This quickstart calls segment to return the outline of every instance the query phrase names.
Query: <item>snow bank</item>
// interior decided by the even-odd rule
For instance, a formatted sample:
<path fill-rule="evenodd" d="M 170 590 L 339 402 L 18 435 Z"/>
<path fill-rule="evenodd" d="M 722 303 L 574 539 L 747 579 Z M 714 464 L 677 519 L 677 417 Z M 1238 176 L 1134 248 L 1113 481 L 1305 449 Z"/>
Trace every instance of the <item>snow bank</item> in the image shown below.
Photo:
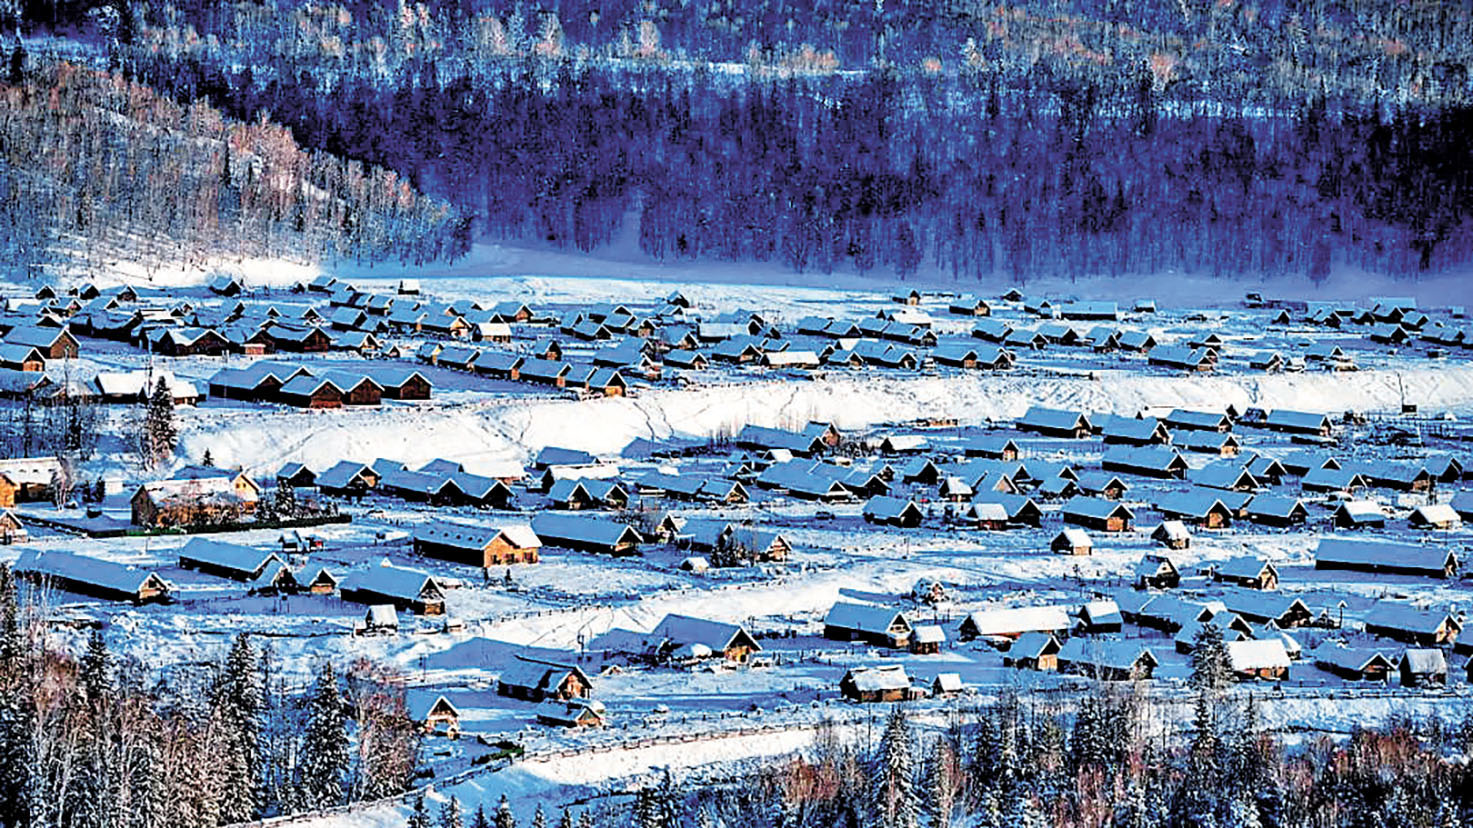
<path fill-rule="evenodd" d="M 1016 374 L 981 374 L 960 378 L 867 373 L 838 374 L 815 380 L 766 379 L 685 389 L 648 389 L 637 397 L 577 401 L 551 398 L 504 398 L 457 406 L 421 409 L 394 407 L 368 411 L 301 412 L 231 421 L 227 430 L 205 416 L 190 419 L 183 437 L 183 456 L 198 456 L 208 447 L 218 461 L 265 473 L 292 459 L 320 470 L 342 459 L 370 460 L 381 456 L 416 464 L 440 457 L 459 460 L 475 471 L 521 462 L 543 446 L 556 445 L 614 454 L 636 438 L 705 438 L 734 433 L 744 425 L 796 426 L 810 419 L 832 420 L 845 430 L 928 416 L 957 417 L 963 424 L 1016 419 L 1032 404 L 1130 414 L 1147 405 L 1221 408 L 1228 403 L 1319 411 L 1327 409 L 1395 410 L 1403 398 L 1428 410 L 1473 408 L 1473 366 L 1449 363 L 1398 371 L 1183 377 L 1101 372 L 1096 379 Z"/>

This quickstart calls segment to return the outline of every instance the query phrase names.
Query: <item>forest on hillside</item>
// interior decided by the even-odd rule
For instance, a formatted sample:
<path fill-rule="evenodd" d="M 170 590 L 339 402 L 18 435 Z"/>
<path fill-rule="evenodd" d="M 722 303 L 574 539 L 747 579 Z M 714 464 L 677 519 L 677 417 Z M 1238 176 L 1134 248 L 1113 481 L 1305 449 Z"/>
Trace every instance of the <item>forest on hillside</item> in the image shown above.
<path fill-rule="evenodd" d="M 203 266 L 216 257 L 272 256 L 301 262 L 329 259 L 424 261 L 459 255 L 468 245 L 468 226 L 452 205 L 424 196 L 394 171 L 300 147 L 287 129 L 257 115 L 246 121 L 233 120 L 200 99 L 184 105 L 117 74 L 53 60 L 32 60 L 18 49 L 10 54 L 8 75 L 0 83 L 0 264 L 33 273 L 52 262 L 67 261 L 102 267 L 118 259 Z"/>
<path fill-rule="evenodd" d="M 108 61 L 120 72 L 182 102 L 201 100 L 246 123 L 268 113 L 303 147 L 384 167 L 474 218 L 470 233 L 591 251 L 629 230 L 655 259 L 773 262 L 799 271 L 913 272 L 931 266 L 962 280 L 1188 271 L 1222 274 L 1326 276 L 1342 265 L 1397 275 L 1453 271 L 1473 259 L 1473 160 L 1466 137 L 1473 125 L 1473 7 L 1430 0 L 1097 0 L 792 2 L 788 0 L 427 0 L 282 0 L 218 3 L 201 0 L 31 0 L 24 10 L 31 28 L 79 26 L 108 43 Z"/>

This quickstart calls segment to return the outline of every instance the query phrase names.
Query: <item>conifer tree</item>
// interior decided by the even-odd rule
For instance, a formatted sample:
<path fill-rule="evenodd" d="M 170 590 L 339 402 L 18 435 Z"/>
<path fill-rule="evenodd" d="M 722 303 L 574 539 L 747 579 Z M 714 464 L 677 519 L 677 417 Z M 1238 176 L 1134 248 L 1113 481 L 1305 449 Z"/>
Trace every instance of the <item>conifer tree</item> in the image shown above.
<path fill-rule="evenodd" d="M 257 656 L 248 635 L 239 635 L 234 641 L 216 680 L 213 703 L 224 726 L 220 759 L 226 775 L 224 796 L 222 800 L 222 818 L 231 823 L 247 821 L 258 815 L 260 802 L 264 795 L 264 783 L 261 770 L 262 717 L 264 704 L 264 690 Z"/>
<path fill-rule="evenodd" d="M 472 818 L 471 824 L 472 828 L 491 828 L 491 824 L 485 813 L 483 805 L 478 804 L 476 811 Z"/>
<path fill-rule="evenodd" d="M 574 828 L 574 821 L 571 813 L 565 806 L 562 811 L 557 828 Z"/>
<path fill-rule="evenodd" d="M 541 803 L 538 803 L 535 809 L 531 823 L 531 828 L 547 828 L 547 819 Z"/>
<path fill-rule="evenodd" d="M 344 707 L 334 670 L 330 664 L 324 663 L 320 669 L 309 703 L 308 716 L 301 749 L 301 769 L 298 790 L 298 798 L 303 808 L 313 810 L 343 804 L 345 783 L 350 761 Z"/>
<path fill-rule="evenodd" d="M 942 744 L 935 747 L 930 756 L 927 766 L 927 791 L 928 797 L 927 808 L 930 828 L 950 828 L 956 795 L 956 782 L 953 776 L 952 755 L 948 745 Z"/>
<path fill-rule="evenodd" d="M 1228 686 L 1232 679 L 1222 630 L 1214 623 L 1209 622 L 1203 625 L 1194 637 L 1194 648 L 1192 654 L 1192 671 L 1191 680 L 1194 687 L 1213 693 L 1218 693 Z"/>
<path fill-rule="evenodd" d="M 885 828 L 916 828 L 918 820 L 918 796 L 915 787 L 915 771 L 913 749 L 913 736 L 905 709 L 900 705 L 894 705 L 891 710 L 879 746 L 879 753 L 872 776 L 871 794 L 873 798 L 873 810 L 877 823 Z"/>
<path fill-rule="evenodd" d="M 463 828 L 462 808 L 458 798 L 451 796 L 444 804 L 441 809 L 438 828 Z"/>
<path fill-rule="evenodd" d="M 505 794 L 502 794 L 498 803 L 497 809 L 494 819 L 494 824 L 495 828 L 516 828 L 517 824 L 515 817 Z"/>
<path fill-rule="evenodd" d="M 95 707 L 102 706 L 111 694 L 110 656 L 100 628 L 93 628 L 89 635 L 87 646 L 81 662 L 81 678 L 83 690 L 90 704 Z"/>
<path fill-rule="evenodd" d="M 430 828 L 430 819 L 425 796 L 422 792 L 416 799 L 412 810 L 406 822 L 406 828 Z"/>
<path fill-rule="evenodd" d="M 174 453 L 177 442 L 177 431 L 174 419 L 174 410 L 172 394 L 165 378 L 160 376 L 152 392 L 145 398 L 140 437 L 141 455 L 146 466 L 153 468 L 165 463 Z"/>

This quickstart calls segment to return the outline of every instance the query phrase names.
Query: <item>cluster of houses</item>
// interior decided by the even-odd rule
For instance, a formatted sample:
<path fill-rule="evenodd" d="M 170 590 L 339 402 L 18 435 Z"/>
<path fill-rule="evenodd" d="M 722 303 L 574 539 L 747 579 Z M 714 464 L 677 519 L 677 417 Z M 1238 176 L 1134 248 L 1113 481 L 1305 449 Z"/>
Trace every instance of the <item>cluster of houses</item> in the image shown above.
<path fill-rule="evenodd" d="M 360 365 L 357 370 L 343 370 L 329 367 L 325 364 L 306 365 L 272 360 L 260 360 L 242 368 L 223 368 L 208 380 L 209 394 L 215 398 L 277 403 L 308 409 L 379 406 L 384 399 L 401 400 L 429 400 L 433 389 L 431 381 L 414 368 L 390 363 Z"/>

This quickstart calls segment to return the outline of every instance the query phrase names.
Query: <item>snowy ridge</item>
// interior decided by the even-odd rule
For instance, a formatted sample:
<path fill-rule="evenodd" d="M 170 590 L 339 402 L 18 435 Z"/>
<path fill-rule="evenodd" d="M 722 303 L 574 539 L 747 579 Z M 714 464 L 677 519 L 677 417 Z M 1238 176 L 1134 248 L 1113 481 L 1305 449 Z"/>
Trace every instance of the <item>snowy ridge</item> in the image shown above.
<path fill-rule="evenodd" d="M 1228 404 L 1319 411 L 1331 400 L 1336 409 L 1395 410 L 1404 398 L 1428 410 L 1473 408 L 1473 366 L 1449 364 L 1398 371 L 1378 370 L 1346 374 L 1165 377 L 1105 371 L 1095 379 L 1019 373 L 944 378 L 887 376 L 882 384 L 865 375 L 834 376 L 811 381 L 769 380 L 677 390 L 645 390 L 639 397 L 576 401 L 561 399 L 501 399 L 426 412 L 393 411 L 335 412 L 331 418 L 299 413 L 235 422 L 227 430 L 203 416 L 187 423 L 182 454 L 196 457 L 209 447 L 216 459 L 258 473 L 275 471 L 283 462 L 298 461 L 320 470 L 346 458 L 365 462 L 384 456 L 414 465 L 441 457 L 462 462 L 479 474 L 525 462 L 539 448 L 554 444 L 604 454 L 615 454 L 636 438 L 706 438 L 733 434 L 744 425 L 793 426 L 810 419 L 829 420 L 846 430 L 931 416 L 956 417 L 964 424 L 1016 419 L 1032 404 L 1132 415 L 1143 406 L 1175 406 L 1219 409 Z"/>

